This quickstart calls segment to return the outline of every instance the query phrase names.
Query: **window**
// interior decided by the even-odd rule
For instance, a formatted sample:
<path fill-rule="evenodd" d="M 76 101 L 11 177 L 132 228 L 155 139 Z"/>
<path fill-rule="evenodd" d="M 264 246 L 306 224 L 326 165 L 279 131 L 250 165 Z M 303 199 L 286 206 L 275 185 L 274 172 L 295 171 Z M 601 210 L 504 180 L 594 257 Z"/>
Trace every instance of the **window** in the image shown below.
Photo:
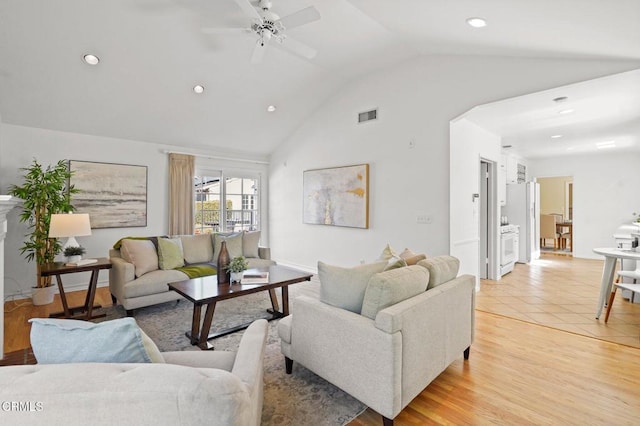
<path fill-rule="evenodd" d="M 195 204 L 194 233 L 198 234 L 218 232 L 234 232 L 256 230 L 260 230 L 259 187 L 259 182 L 258 178 L 236 177 L 225 177 L 222 171 L 218 175 L 198 176 L 194 178 Z"/>

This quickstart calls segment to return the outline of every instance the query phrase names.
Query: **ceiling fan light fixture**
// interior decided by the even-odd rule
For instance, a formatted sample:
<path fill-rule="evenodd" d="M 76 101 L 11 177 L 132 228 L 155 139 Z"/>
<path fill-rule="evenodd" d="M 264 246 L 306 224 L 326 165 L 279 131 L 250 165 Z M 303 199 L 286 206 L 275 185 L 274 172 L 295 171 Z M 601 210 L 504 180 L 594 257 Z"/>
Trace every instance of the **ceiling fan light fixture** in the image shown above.
<path fill-rule="evenodd" d="M 487 26 L 487 23 L 485 19 L 478 17 L 471 17 L 466 20 L 467 24 L 474 28 L 482 28 Z"/>
<path fill-rule="evenodd" d="M 83 60 L 86 64 L 91 65 L 96 65 L 98 64 L 100 60 L 96 55 L 90 54 L 86 54 L 83 56 Z"/>
<path fill-rule="evenodd" d="M 269 105 L 267 108 L 267 112 L 275 112 L 277 108 L 276 107 L 275 105 Z"/>
<path fill-rule="evenodd" d="M 203 93 L 205 89 L 204 86 L 200 85 L 195 85 L 192 89 L 194 93 L 198 94 L 202 94 Z"/>

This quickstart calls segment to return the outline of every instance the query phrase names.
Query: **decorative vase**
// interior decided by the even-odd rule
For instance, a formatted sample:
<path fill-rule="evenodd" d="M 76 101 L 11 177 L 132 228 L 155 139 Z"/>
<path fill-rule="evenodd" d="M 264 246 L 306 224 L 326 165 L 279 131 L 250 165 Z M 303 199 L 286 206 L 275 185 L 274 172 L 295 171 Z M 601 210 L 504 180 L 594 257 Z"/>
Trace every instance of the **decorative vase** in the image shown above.
<path fill-rule="evenodd" d="M 226 268 L 230 262 L 230 257 L 226 245 L 226 241 L 222 240 L 220 251 L 217 261 L 217 278 L 218 284 L 226 284 L 230 283 L 230 272 Z"/>
<path fill-rule="evenodd" d="M 231 283 L 240 283 L 243 275 L 243 272 L 231 272 L 230 275 L 230 279 Z"/>
<path fill-rule="evenodd" d="M 33 288 L 32 295 L 32 302 L 34 306 L 40 306 L 49 304 L 53 302 L 54 298 L 54 286 L 50 286 L 48 287 L 41 287 Z"/>
<path fill-rule="evenodd" d="M 74 263 L 79 261 L 83 258 L 82 257 L 81 255 L 75 255 L 71 256 L 67 256 L 66 258 L 67 260 L 67 263 Z"/>

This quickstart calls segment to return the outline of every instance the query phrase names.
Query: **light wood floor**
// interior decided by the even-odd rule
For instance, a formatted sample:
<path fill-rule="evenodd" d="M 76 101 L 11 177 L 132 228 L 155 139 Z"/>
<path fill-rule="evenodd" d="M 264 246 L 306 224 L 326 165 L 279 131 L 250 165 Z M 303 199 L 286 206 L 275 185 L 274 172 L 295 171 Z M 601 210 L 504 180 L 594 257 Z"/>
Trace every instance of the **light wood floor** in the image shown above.
<path fill-rule="evenodd" d="M 62 304 L 57 293 L 52 304 L 41 306 L 34 306 L 29 299 L 5 302 L 4 327 L 4 349 L 5 353 L 28 348 L 30 345 L 29 337 L 31 325 L 27 321 L 31 318 L 47 318 L 50 313 L 62 311 Z M 111 299 L 108 287 L 101 287 L 96 290 L 95 304 L 99 304 L 105 307 L 113 305 Z M 69 306 L 78 306 L 84 304 L 86 291 L 75 291 L 73 292 L 65 292 Z"/>
<path fill-rule="evenodd" d="M 604 324 L 604 311 L 599 320 L 594 319 L 598 302 L 603 264 L 603 260 L 579 259 L 560 255 L 544 254 L 540 259 L 530 264 L 516 264 L 514 271 L 504 276 L 498 281 L 482 280 L 476 303 L 477 309 L 596 338 L 640 348 L 640 303 L 631 303 L 618 292 L 611 311 L 609 321 Z"/>
<path fill-rule="evenodd" d="M 511 313 L 497 314 L 479 310 L 476 314 L 476 334 L 469 361 L 463 362 L 462 356 L 429 385 L 396 419 L 396 425 L 419 425 L 436 424 L 451 425 L 474 424 L 524 425 L 636 425 L 640 416 L 640 349 L 569 332 L 534 322 L 545 318 L 535 316 L 520 319 L 504 316 Z M 517 300 L 497 298 L 510 297 L 523 298 L 522 305 L 585 305 L 583 315 L 593 320 L 596 302 L 566 294 L 568 288 L 576 287 L 578 293 L 583 294 L 585 283 L 599 281 L 602 265 L 600 261 L 582 261 L 565 257 L 560 261 L 545 256 L 546 268 L 518 268 L 499 282 L 483 281 L 478 298 L 479 309 L 494 304 L 498 310 Z M 27 318 L 46 315 L 61 308 L 57 299 L 53 305 L 35 308 L 29 304 L 19 307 L 13 302 L 5 303 L 5 352 L 29 346 Z M 611 323 L 615 317 L 635 317 L 640 315 L 628 301 L 618 297 L 612 312 Z M 349 424 L 354 426 L 381 425 L 381 417 L 370 409 Z M 107 288 L 100 288 L 96 297 L 97 303 L 110 304 Z M 75 305 L 84 301 L 83 291 L 69 294 Z M 503 294 L 508 291 L 520 292 L 528 285 L 533 293 L 523 295 Z M 553 298 L 544 295 L 554 287 L 560 287 Z M 625 313 L 627 307 L 634 311 Z"/>

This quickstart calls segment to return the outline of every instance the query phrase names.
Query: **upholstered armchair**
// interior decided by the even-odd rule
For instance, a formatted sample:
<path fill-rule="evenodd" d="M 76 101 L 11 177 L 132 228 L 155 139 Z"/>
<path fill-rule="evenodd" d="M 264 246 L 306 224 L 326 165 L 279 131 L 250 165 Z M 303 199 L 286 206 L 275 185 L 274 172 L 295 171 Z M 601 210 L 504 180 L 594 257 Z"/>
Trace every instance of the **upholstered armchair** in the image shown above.
<path fill-rule="evenodd" d="M 287 373 L 292 374 L 294 360 L 351 395 L 382 415 L 385 425 L 392 425 L 394 418 L 434 379 L 455 360 L 463 357 L 468 360 L 474 327 L 475 278 L 467 274 L 456 278 L 459 264 L 457 258 L 442 256 L 421 261 L 418 265 L 382 272 L 374 272 L 363 278 L 352 269 L 344 274 L 323 274 L 323 265 L 319 264 L 321 287 L 329 281 L 349 277 L 347 282 L 337 283 L 344 293 L 351 293 L 350 283 L 356 287 L 364 282 L 364 299 L 358 304 L 339 307 L 323 301 L 339 304 L 332 299 L 331 290 L 320 289 L 315 298 L 309 291 L 292 302 L 292 314 L 279 322 L 279 332 Z"/>

